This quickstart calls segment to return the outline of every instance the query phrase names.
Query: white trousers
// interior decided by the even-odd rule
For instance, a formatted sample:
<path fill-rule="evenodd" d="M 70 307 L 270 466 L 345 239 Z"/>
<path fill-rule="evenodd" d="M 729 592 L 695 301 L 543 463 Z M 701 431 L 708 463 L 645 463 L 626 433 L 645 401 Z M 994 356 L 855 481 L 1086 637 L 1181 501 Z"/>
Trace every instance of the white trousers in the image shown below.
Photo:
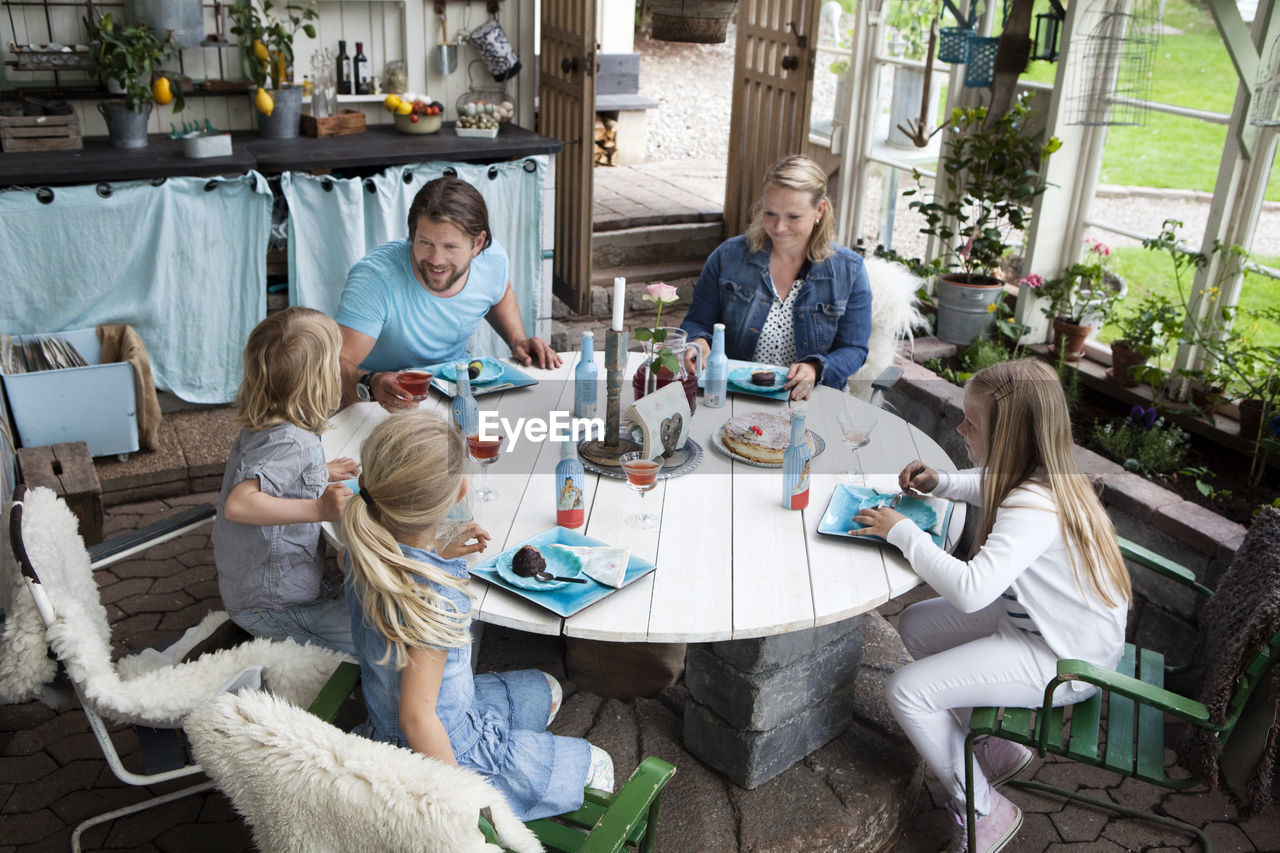
<path fill-rule="evenodd" d="M 921 756 L 963 811 L 964 795 L 964 745 L 971 708 L 988 706 L 1037 707 L 1042 704 L 1044 686 L 1056 675 L 1057 657 L 1040 637 L 1014 628 L 1002 598 L 977 613 L 965 614 L 941 597 L 913 604 L 901 613 L 898 629 L 904 644 L 915 660 L 895 673 L 887 682 L 887 699 L 893 714 Z M 975 763 L 975 807 L 982 815 L 989 812 L 990 786 Z M 1072 703 L 1090 694 L 1061 690 Z"/>

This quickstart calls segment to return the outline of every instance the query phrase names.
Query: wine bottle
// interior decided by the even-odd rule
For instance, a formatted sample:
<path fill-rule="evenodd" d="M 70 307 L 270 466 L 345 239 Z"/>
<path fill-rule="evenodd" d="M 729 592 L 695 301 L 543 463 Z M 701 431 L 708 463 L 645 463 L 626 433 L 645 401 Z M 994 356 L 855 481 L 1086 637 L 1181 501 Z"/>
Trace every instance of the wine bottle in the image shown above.
<path fill-rule="evenodd" d="M 710 408 L 722 407 L 726 404 L 727 390 L 728 360 L 725 353 L 724 335 L 725 327 L 723 323 L 715 323 L 713 329 L 713 336 L 710 355 L 707 360 L 705 376 L 704 405 Z"/>
<path fill-rule="evenodd" d="M 599 369 L 594 360 L 594 335 L 592 331 L 583 331 L 581 339 L 581 349 L 579 361 L 575 369 L 574 388 L 574 418 L 596 418 L 597 412 Z"/>
<path fill-rule="evenodd" d="M 348 95 L 353 94 L 351 60 L 347 53 L 345 40 L 339 40 L 339 52 L 337 60 L 337 78 L 336 93 L 342 95 Z"/>
<path fill-rule="evenodd" d="M 559 526 L 567 528 L 581 527 L 585 519 L 583 488 L 585 477 L 585 469 L 577 455 L 576 443 L 571 437 L 561 442 L 561 458 L 555 469 L 554 481 L 556 490 L 556 519 Z"/>
<path fill-rule="evenodd" d="M 371 93 L 371 80 L 368 60 L 363 51 L 363 42 L 356 42 L 356 52 L 352 65 L 352 71 L 356 95 L 367 95 Z"/>
<path fill-rule="evenodd" d="M 792 413 L 790 442 L 783 455 L 782 506 L 787 509 L 802 510 L 808 506 L 810 486 L 810 452 L 807 441 L 806 418 L 804 413 L 793 408 Z"/>
<path fill-rule="evenodd" d="M 452 417 L 455 424 L 465 437 L 477 434 L 479 429 L 478 418 L 478 405 L 471 391 L 467 361 L 460 361 L 455 364 L 456 380 L 456 390 L 451 407 Z"/>

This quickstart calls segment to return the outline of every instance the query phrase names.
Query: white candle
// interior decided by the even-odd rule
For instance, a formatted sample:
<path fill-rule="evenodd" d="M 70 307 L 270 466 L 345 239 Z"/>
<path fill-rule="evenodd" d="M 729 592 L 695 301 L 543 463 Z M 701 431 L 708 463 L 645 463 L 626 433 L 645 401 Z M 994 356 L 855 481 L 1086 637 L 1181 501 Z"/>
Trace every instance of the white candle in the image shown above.
<path fill-rule="evenodd" d="M 611 328 L 615 331 L 623 331 L 623 312 L 625 303 L 626 285 L 626 281 L 625 277 L 615 277 L 612 308 L 612 323 Z"/>

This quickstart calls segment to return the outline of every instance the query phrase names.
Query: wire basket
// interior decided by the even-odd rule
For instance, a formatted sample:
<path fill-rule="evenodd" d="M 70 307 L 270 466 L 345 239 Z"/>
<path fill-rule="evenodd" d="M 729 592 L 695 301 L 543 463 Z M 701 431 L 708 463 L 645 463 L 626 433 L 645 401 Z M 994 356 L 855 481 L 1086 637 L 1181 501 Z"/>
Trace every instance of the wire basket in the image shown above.
<path fill-rule="evenodd" d="M 937 51 L 937 57 L 939 61 L 955 64 L 962 64 L 966 62 L 968 41 L 973 35 L 973 30 L 963 27 L 945 27 L 940 29 Z"/>
<path fill-rule="evenodd" d="M 965 87 L 973 88 L 986 87 L 992 85 L 996 56 L 1000 39 L 996 37 L 986 37 L 972 36 L 968 41 L 968 46 L 964 82 Z"/>
<path fill-rule="evenodd" d="M 491 86 L 477 86 L 472 71 L 478 65 L 484 67 L 483 60 L 473 60 L 468 66 L 468 82 L 470 87 L 457 98 L 455 105 L 459 118 L 485 114 L 494 116 L 500 124 L 509 121 L 514 114 L 514 104 L 504 88 Z M 469 104 L 473 109 L 468 109 Z"/>

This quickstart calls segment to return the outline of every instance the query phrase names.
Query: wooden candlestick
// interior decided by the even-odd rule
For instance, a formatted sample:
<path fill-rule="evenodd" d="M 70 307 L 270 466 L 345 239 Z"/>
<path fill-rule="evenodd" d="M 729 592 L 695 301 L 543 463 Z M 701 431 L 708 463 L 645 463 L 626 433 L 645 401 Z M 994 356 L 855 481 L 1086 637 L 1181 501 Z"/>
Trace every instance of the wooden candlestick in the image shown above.
<path fill-rule="evenodd" d="M 624 331 L 608 330 L 605 339 L 606 393 L 606 415 L 604 444 L 612 449 L 619 445 L 619 437 L 623 375 L 628 361 L 627 356 L 628 334 Z"/>

